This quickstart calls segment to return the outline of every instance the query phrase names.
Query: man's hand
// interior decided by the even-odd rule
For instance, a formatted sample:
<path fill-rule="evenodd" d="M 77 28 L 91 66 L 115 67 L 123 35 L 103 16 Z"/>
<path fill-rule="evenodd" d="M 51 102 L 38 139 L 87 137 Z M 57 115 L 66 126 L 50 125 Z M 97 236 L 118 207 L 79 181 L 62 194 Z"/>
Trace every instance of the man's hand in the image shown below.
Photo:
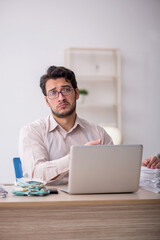
<path fill-rule="evenodd" d="M 101 139 L 97 139 L 99 140 L 92 141 L 85 144 L 86 145 L 100 145 L 102 140 Z"/>
<path fill-rule="evenodd" d="M 158 157 L 154 156 L 143 160 L 142 161 L 142 166 L 144 166 L 148 168 L 154 169 L 158 169 L 156 168 L 160 169 L 160 159 Z"/>

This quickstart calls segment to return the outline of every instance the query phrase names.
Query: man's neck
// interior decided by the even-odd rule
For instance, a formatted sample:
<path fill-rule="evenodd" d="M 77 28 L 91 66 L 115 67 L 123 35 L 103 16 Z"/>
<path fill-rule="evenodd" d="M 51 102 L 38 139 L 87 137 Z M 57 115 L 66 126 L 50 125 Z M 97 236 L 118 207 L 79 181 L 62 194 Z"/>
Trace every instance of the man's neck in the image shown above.
<path fill-rule="evenodd" d="M 56 121 L 64 130 L 68 132 L 74 125 L 76 117 L 76 113 L 73 113 L 72 115 L 62 118 L 58 118 L 56 117 L 52 114 L 53 117 Z"/>

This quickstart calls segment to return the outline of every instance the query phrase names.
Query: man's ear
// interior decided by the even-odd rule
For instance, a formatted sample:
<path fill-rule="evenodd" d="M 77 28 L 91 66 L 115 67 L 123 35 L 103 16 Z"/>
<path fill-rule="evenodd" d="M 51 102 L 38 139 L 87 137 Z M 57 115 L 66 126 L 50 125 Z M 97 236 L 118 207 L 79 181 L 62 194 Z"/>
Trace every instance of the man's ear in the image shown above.
<path fill-rule="evenodd" d="M 79 89 L 77 87 L 75 90 L 76 96 L 77 101 L 79 98 Z"/>

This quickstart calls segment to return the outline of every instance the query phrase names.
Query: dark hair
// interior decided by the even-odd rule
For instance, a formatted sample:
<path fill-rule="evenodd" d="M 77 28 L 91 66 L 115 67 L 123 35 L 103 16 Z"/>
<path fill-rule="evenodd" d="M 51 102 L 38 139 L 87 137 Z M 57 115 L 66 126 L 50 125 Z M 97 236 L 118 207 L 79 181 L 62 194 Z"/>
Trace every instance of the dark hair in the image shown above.
<path fill-rule="evenodd" d="M 40 86 L 44 95 L 46 96 L 46 90 L 45 86 L 47 81 L 50 79 L 64 78 L 71 83 L 72 86 L 75 90 L 77 87 L 77 83 L 74 72 L 64 67 L 60 66 L 50 66 L 48 69 L 46 74 L 41 76 L 40 81 Z"/>

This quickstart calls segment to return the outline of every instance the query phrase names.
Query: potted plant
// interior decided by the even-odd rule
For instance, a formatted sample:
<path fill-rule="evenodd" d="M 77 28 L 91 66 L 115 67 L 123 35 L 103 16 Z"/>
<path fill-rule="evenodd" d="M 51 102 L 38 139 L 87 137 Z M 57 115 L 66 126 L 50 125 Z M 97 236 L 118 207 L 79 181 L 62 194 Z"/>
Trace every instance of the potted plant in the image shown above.
<path fill-rule="evenodd" d="M 79 100 L 78 98 L 79 103 L 83 103 L 84 101 L 85 96 L 88 95 L 88 90 L 84 89 L 79 89 Z"/>

